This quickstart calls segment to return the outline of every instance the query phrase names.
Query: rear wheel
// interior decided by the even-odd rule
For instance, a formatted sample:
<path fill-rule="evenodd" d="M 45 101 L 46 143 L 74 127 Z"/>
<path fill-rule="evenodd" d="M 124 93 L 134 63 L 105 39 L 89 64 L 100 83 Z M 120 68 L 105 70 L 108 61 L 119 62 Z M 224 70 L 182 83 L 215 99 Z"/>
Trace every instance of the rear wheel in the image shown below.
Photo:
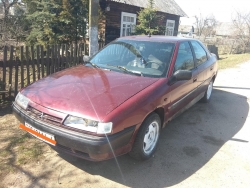
<path fill-rule="evenodd" d="M 213 88 L 213 78 L 210 82 L 206 91 L 203 98 L 201 100 L 202 102 L 207 103 L 208 103 L 211 97 L 212 92 Z"/>
<path fill-rule="evenodd" d="M 148 159 L 154 154 L 159 138 L 161 126 L 161 122 L 160 117 L 155 113 L 153 113 L 149 115 L 142 124 L 140 128 L 136 138 L 132 149 L 129 154 L 134 158 L 138 160 L 144 160 Z"/>

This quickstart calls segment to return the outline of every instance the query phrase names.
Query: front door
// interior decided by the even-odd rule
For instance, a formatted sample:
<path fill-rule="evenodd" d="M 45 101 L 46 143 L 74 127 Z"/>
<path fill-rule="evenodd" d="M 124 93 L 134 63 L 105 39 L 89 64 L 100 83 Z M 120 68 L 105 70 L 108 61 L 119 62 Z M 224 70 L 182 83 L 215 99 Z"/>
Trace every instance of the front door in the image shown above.
<path fill-rule="evenodd" d="M 173 116 L 174 115 L 186 106 L 191 100 L 195 98 L 197 91 L 196 93 L 197 83 L 198 85 L 197 80 L 198 73 L 196 67 L 195 69 L 195 64 L 193 54 L 190 45 L 188 41 L 180 43 L 175 64 L 173 73 L 179 70 L 188 70 L 192 71 L 192 79 L 190 80 L 178 81 L 174 83 L 174 84 L 170 86 L 171 92 L 171 104 L 168 109 L 169 113 L 169 117 Z"/>

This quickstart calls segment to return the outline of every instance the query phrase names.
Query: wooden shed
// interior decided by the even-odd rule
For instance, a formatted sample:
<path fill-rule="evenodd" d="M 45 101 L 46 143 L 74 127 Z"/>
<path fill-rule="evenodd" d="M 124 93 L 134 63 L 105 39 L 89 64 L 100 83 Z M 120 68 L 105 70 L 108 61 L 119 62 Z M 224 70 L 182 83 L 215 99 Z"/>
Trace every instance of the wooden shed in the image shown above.
<path fill-rule="evenodd" d="M 121 36 L 126 36 L 131 35 L 135 25 L 138 23 L 137 16 L 138 18 L 138 13 L 142 8 L 146 8 L 148 4 L 148 0 L 100 0 L 100 6 L 104 14 L 105 20 L 103 23 L 104 25 L 103 34 L 105 37 L 105 42 L 106 44 L 117 38 Z M 187 17 L 186 13 L 184 12 L 174 0 L 154 0 L 154 6 L 157 10 L 157 14 L 161 16 L 161 20 L 159 24 L 165 28 L 166 28 L 165 32 L 161 34 L 172 36 L 176 36 L 178 34 L 178 30 L 180 17 Z"/>

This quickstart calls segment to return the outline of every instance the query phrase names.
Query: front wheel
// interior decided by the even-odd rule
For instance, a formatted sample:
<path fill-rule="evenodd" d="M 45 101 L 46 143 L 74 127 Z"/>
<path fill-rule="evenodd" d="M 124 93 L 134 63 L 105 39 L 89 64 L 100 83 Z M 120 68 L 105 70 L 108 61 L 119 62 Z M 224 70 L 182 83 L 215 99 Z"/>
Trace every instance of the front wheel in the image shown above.
<path fill-rule="evenodd" d="M 153 113 L 149 115 L 142 124 L 140 128 L 136 138 L 132 149 L 129 154 L 134 158 L 138 160 L 144 160 L 148 159 L 154 154 L 159 138 L 161 126 L 161 122 L 160 117 L 155 113 Z"/>
<path fill-rule="evenodd" d="M 213 78 L 210 82 L 206 91 L 203 98 L 201 100 L 202 102 L 207 103 L 208 103 L 211 97 L 212 92 L 213 88 Z"/>

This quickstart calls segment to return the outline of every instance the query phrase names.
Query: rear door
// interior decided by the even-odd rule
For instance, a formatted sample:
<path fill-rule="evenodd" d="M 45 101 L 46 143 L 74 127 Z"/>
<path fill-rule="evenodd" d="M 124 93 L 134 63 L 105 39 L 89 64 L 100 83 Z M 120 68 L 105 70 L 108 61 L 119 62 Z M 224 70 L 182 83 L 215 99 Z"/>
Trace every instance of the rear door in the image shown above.
<path fill-rule="evenodd" d="M 209 59 L 209 55 L 201 44 L 197 41 L 190 41 L 191 45 L 191 46 L 194 52 L 195 66 L 195 67 L 197 71 L 197 90 L 199 95 L 202 91 L 206 90 L 207 86 L 206 80 L 208 80 L 208 75 L 207 73 L 208 69 L 213 68 L 211 67 L 210 66 Z"/>

